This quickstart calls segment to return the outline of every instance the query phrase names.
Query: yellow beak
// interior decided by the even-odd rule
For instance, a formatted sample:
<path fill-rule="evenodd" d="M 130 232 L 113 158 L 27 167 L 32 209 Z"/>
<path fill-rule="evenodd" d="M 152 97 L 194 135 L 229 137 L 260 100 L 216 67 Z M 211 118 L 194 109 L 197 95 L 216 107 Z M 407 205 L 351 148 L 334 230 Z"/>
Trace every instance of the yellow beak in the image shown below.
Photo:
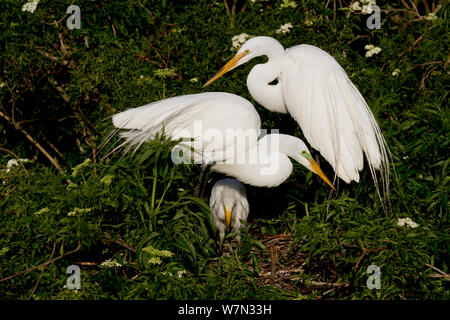
<path fill-rule="evenodd" d="M 216 75 L 215 75 L 204 84 L 202 88 L 204 88 L 219 78 L 227 72 L 231 70 L 236 66 L 240 59 L 241 59 L 245 56 L 250 53 L 247 49 L 234 57 L 223 66 Z"/>
<path fill-rule="evenodd" d="M 323 172 L 319 166 L 312 158 L 308 157 L 307 158 L 312 168 L 317 175 L 322 179 L 335 191 L 337 190 L 335 188 Z"/>
<path fill-rule="evenodd" d="M 225 206 L 224 205 L 225 213 L 225 220 L 226 228 L 229 229 L 231 222 L 232 208 L 229 212 Z"/>

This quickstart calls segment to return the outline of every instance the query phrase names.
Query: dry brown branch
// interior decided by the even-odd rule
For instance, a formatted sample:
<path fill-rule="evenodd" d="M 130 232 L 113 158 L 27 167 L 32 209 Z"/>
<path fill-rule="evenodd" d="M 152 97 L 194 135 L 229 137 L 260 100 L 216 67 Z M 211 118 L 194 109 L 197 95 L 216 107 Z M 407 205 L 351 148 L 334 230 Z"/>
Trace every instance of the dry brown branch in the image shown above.
<path fill-rule="evenodd" d="M 50 141 L 46 138 L 45 134 L 41 131 L 40 130 L 40 135 L 44 141 L 46 143 L 56 152 L 61 159 L 66 160 L 64 156 L 58 148 Z"/>
<path fill-rule="evenodd" d="M 120 239 L 113 239 L 111 235 L 109 233 L 105 233 L 104 235 L 104 239 L 109 242 L 112 242 L 117 244 L 135 253 L 136 251 L 136 249 L 132 246 L 125 242 L 124 240 Z"/>
<path fill-rule="evenodd" d="M 422 78 L 421 81 L 420 86 L 418 90 L 419 91 L 423 90 L 424 88 L 425 90 L 425 81 L 436 68 L 437 67 L 432 67 L 434 68 L 429 69 Z"/>
<path fill-rule="evenodd" d="M 433 278 L 444 278 L 448 280 L 450 280 L 450 275 L 441 270 L 436 267 L 429 264 L 426 264 L 424 265 L 438 272 L 438 274 L 429 274 L 428 277 Z"/>
<path fill-rule="evenodd" d="M 31 299 L 37 288 L 39 284 L 43 274 L 45 270 L 45 269 L 49 263 L 47 263 L 43 265 L 41 272 L 35 285 L 33 289 L 28 298 L 29 299 Z M 55 241 L 53 247 L 52 252 L 50 257 L 50 261 L 53 257 L 55 252 L 56 247 L 56 243 Z"/>
<path fill-rule="evenodd" d="M 15 129 L 23 133 L 27 139 L 39 149 L 44 155 L 52 164 L 59 172 L 61 175 L 65 175 L 64 171 L 59 165 L 56 161 L 42 146 L 42 145 L 37 142 L 28 132 L 23 129 L 14 121 L 5 114 L 4 113 L 0 111 L 0 117 L 4 118 L 5 120 L 13 125 Z M 66 182 L 71 182 L 68 178 Z"/>
<path fill-rule="evenodd" d="M 64 254 L 56 258 L 50 260 L 41 264 L 31 267 L 9 276 L 2 279 L 0 279 L 0 283 L 11 279 L 18 276 L 34 270 L 43 266 L 45 266 L 51 263 L 53 263 L 61 259 L 66 256 L 70 255 L 76 252 L 80 249 L 80 243 L 78 243 L 78 245 L 75 249 Z"/>

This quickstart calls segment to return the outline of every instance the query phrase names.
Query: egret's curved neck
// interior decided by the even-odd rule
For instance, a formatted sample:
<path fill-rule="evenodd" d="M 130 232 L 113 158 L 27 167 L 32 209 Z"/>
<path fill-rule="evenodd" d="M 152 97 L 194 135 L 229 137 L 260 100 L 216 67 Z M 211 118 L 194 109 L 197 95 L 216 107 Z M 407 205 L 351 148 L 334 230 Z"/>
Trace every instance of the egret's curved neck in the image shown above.
<path fill-rule="evenodd" d="M 281 85 L 280 81 L 276 84 L 272 85 L 268 84 L 276 79 L 277 79 L 281 70 L 281 66 L 284 56 L 284 47 L 277 41 L 275 39 L 269 38 L 266 45 L 266 50 L 260 55 L 266 55 L 268 58 L 268 62 L 263 64 L 259 64 L 253 67 L 247 79 L 247 86 L 252 97 L 260 104 L 271 111 L 283 113 L 287 113 L 287 111 L 282 96 Z"/>
<path fill-rule="evenodd" d="M 246 150 L 245 163 L 238 162 L 230 163 L 217 163 L 212 166 L 212 170 L 223 173 L 236 178 L 242 182 L 255 186 L 268 187 L 274 187 L 284 182 L 290 175 L 293 168 L 292 163 L 288 156 L 294 155 L 295 137 L 288 136 L 283 134 L 268 134 L 259 140 L 256 145 Z M 256 157 L 252 158 L 252 152 L 256 152 Z"/>

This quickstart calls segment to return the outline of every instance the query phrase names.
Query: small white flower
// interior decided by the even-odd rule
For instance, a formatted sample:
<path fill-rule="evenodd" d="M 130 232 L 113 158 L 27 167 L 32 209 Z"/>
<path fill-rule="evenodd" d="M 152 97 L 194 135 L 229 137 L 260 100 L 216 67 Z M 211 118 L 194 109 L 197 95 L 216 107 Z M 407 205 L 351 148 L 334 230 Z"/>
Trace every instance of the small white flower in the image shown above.
<path fill-rule="evenodd" d="M 75 216 L 76 214 L 80 214 L 87 213 L 91 212 L 91 208 L 85 208 L 87 209 L 79 208 L 74 208 L 74 210 L 69 212 L 67 215 L 70 216 Z"/>
<path fill-rule="evenodd" d="M 397 226 L 402 226 L 400 227 L 408 226 L 412 228 L 417 228 L 419 225 L 408 217 L 406 218 L 399 218 L 397 224 Z"/>
<path fill-rule="evenodd" d="M 437 15 L 436 17 L 435 13 L 432 12 L 428 14 L 425 19 L 429 21 L 432 21 L 437 19 Z"/>
<path fill-rule="evenodd" d="M 400 72 L 400 69 L 396 68 L 398 69 L 394 69 L 392 73 L 393 76 L 397 76 Z"/>
<path fill-rule="evenodd" d="M 360 3 L 357 1 L 353 3 L 352 2 L 351 9 L 355 11 L 360 11 L 361 9 Z"/>
<path fill-rule="evenodd" d="M 364 6 L 363 6 L 361 10 L 362 13 L 365 14 L 371 14 L 373 10 L 372 10 L 371 6 L 366 6 L 368 5 Z"/>
<path fill-rule="evenodd" d="M 114 259 L 113 260 L 112 258 L 105 261 L 100 264 L 100 267 L 109 268 L 122 267 L 122 265 Z"/>
<path fill-rule="evenodd" d="M 187 274 L 187 271 L 185 270 L 178 270 L 177 273 L 177 275 L 180 279 L 183 275 Z"/>
<path fill-rule="evenodd" d="M 6 171 L 7 173 L 10 172 L 12 167 L 14 166 L 18 166 L 20 162 L 21 163 L 25 163 L 30 162 L 32 161 L 29 159 L 25 159 L 19 158 L 21 159 L 12 159 L 8 160 L 6 167 L 7 168 Z"/>
<path fill-rule="evenodd" d="M 383 50 L 379 47 L 376 47 L 373 45 L 370 44 L 365 46 L 365 49 L 368 50 L 365 55 L 368 59 L 368 57 L 372 57 L 375 54 L 377 54 L 381 52 Z"/>
<path fill-rule="evenodd" d="M 290 29 L 294 26 L 290 23 L 287 23 L 281 26 L 276 31 L 277 34 L 286 34 L 290 32 L 291 31 Z"/>
<path fill-rule="evenodd" d="M 296 5 L 295 1 L 283 0 L 281 5 L 280 6 L 281 9 L 289 7 L 295 8 L 297 7 L 297 3 Z"/>
<path fill-rule="evenodd" d="M 232 51 L 237 50 L 242 44 L 246 42 L 246 40 L 250 37 L 248 34 L 244 33 L 232 37 Z"/>
<path fill-rule="evenodd" d="M 33 0 L 26 3 L 22 6 L 22 12 L 27 12 L 34 13 L 40 0 Z"/>
<path fill-rule="evenodd" d="M 148 264 L 155 264 L 160 265 L 162 262 L 161 258 L 157 257 L 152 257 L 148 260 Z"/>
<path fill-rule="evenodd" d="M 193 78 L 189 80 L 191 81 L 189 82 L 193 83 L 197 83 L 198 82 L 198 78 L 196 77 Z"/>

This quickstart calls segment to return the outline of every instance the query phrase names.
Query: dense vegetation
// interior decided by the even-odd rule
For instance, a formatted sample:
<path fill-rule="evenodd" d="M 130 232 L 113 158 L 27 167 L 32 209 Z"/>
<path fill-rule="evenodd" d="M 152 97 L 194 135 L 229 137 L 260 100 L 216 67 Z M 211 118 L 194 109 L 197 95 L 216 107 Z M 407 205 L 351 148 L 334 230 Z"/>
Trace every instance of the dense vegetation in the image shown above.
<path fill-rule="evenodd" d="M 381 10 L 381 27 L 371 30 L 366 27 L 367 14 L 348 1 L 141 1 L 39 1 L 34 12 L 22 10 L 26 1 L 6 0 L 0 2 L 0 43 L 1 47 L 0 104 L 0 299 L 412 299 L 449 299 L 449 239 L 448 188 L 449 112 L 448 103 L 449 3 L 437 1 L 376 1 Z M 218 258 L 207 199 L 192 196 L 200 168 L 193 165 L 174 165 L 170 160 L 171 142 L 156 140 L 144 145 L 134 156 L 107 156 L 100 144 L 113 127 L 109 117 L 117 112 L 171 96 L 202 92 L 201 85 L 232 56 L 232 37 L 241 34 L 275 36 L 286 48 L 303 42 L 318 46 L 334 56 L 363 94 L 381 126 L 394 158 L 390 196 L 392 212 L 384 213 L 367 169 L 359 184 L 340 184 L 338 193 L 329 198 L 329 188 L 297 164 L 289 180 L 276 189 L 247 187 L 251 209 L 248 230 L 239 250 L 234 245 Z M 303 137 L 293 118 L 267 111 L 252 99 L 246 87 L 246 74 L 263 57 L 225 76 L 205 90 L 232 92 L 253 101 L 263 121 L 263 127 Z M 81 8 L 81 29 L 68 30 L 66 8 L 73 3 Z M 81 290 L 66 289 L 68 265 L 81 266 Z M 381 289 L 367 288 L 368 268 L 372 263 L 381 269 Z M 419 225 L 415 228 L 398 225 L 399 219 L 408 217 Z M 208 172 L 208 189 L 221 176 Z M 285 34 L 276 30 L 289 22 L 293 26 Z M 367 44 L 382 49 L 368 56 Z M 332 177 L 331 168 L 322 160 L 321 166 Z"/>

